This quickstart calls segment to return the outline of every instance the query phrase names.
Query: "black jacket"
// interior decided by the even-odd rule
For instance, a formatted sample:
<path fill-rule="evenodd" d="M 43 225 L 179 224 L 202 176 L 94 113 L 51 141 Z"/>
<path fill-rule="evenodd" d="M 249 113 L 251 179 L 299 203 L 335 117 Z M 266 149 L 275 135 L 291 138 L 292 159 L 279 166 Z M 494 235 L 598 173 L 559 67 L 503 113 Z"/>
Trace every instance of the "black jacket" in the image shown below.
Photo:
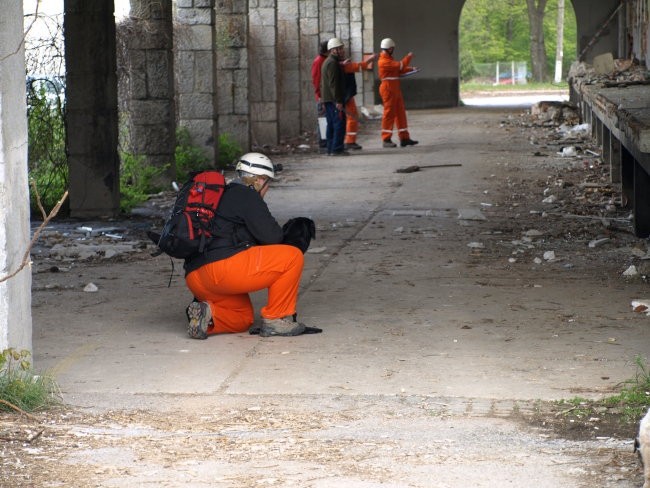
<path fill-rule="evenodd" d="M 283 239 L 283 233 L 282 229 L 270 212 L 267 205 L 257 191 L 240 183 L 234 182 L 228 184 L 218 206 L 217 215 L 214 220 L 214 233 L 217 237 L 210 241 L 205 252 L 185 260 L 184 269 L 187 274 L 208 263 L 225 259 L 254 245 L 273 244 L 281 243 Z"/>

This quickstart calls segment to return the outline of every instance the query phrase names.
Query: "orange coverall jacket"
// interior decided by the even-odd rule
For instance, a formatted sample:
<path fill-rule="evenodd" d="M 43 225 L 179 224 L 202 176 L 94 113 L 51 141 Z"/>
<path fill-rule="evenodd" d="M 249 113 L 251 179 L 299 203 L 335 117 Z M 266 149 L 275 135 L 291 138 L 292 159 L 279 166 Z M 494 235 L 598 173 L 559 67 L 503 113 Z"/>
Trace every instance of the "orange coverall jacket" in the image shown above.
<path fill-rule="evenodd" d="M 393 125 L 397 126 L 398 135 L 400 140 L 409 139 L 410 137 L 408 130 L 406 114 L 401 89 L 400 75 L 404 74 L 413 70 L 409 65 L 412 58 L 412 54 L 408 54 L 400 61 L 394 60 L 392 56 L 386 51 L 382 51 L 379 57 L 378 64 L 378 73 L 381 83 L 379 89 L 380 95 L 382 99 L 384 110 L 382 120 L 382 138 L 385 142 L 392 137 Z"/>

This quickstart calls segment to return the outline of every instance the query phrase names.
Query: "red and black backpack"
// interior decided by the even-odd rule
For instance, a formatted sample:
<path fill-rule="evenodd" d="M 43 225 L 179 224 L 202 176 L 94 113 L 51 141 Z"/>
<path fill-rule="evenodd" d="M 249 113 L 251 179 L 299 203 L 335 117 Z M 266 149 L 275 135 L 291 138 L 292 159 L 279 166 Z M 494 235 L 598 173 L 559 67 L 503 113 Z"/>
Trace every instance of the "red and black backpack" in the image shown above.
<path fill-rule="evenodd" d="M 214 217 L 226 186 L 223 174 L 217 170 L 206 170 L 190 173 L 188 180 L 179 191 L 170 216 L 165 223 L 157 243 L 159 250 L 174 258 L 184 259 L 203 252 L 207 244 L 214 236 Z"/>

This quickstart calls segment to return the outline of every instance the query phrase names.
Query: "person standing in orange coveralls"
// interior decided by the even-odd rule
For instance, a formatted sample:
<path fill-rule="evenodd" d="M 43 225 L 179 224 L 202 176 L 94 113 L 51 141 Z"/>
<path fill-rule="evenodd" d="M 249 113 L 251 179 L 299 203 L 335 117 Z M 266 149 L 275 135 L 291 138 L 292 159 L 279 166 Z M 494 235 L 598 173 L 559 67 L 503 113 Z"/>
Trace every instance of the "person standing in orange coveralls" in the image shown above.
<path fill-rule="evenodd" d="M 392 140 L 393 126 L 396 125 L 401 148 L 419 143 L 410 138 L 401 87 L 400 76 L 416 69 L 409 66 L 413 55 L 410 51 L 401 61 L 394 60 L 393 55 L 395 43 L 391 38 L 384 38 L 380 45 L 381 51 L 378 62 L 378 74 L 381 82 L 379 91 L 383 104 L 382 135 L 383 147 L 397 147 Z"/>
<path fill-rule="evenodd" d="M 268 288 L 268 302 L 261 310 L 262 324 L 258 334 L 262 336 L 294 336 L 306 333 L 306 325 L 296 321 L 296 308 L 299 285 L 304 263 L 303 252 L 296 247 L 283 244 L 283 230 L 271 214 L 264 200 L 271 180 L 275 179 L 275 167 L 268 157 L 260 153 L 249 153 L 242 156 L 236 165 L 237 177 L 227 185 L 219 203 L 218 212 L 213 221 L 213 234 L 215 238 L 209 241 L 205 251 L 185 260 L 186 284 L 196 299 L 187 307 L 188 333 L 191 338 L 206 339 L 208 335 L 223 333 L 238 333 L 247 331 L 254 324 L 254 312 L 249 293 Z"/>
<path fill-rule="evenodd" d="M 345 89 L 346 90 L 345 97 L 344 109 L 346 113 L 346 132 L 344 141 L 346 149 L 359 150 L 363 148 L 356 141 L 359 124 L 359 117 L 356 103 L 354 98 L 357 93 L 357 89 L 355 73 L 364 70 L 368 70 L 377 57 L 376 55 L 364 61 L 360 62 L 352 62 L 348 59 L 341 63 L 346 78 Z"/>

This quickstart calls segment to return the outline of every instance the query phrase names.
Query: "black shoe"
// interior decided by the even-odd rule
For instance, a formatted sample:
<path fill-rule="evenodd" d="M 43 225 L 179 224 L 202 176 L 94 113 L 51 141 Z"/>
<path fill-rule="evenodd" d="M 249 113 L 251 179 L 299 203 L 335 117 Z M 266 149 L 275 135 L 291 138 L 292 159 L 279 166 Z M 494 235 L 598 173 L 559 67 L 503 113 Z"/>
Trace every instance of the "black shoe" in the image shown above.
<path fill-rule="evenodd" d="M 383 147 L 386 148 L 393 148 L 397 146 L 395 143 L 393 143 L 391 139 L 389 139 L 383 141 Z"/>
<path fill-rule="evenodd" d="M 418 144 L 418 141 L 413 140 L 409 138 L 410 139 L 404 139 L 400 141 L 400 146 L 403 147 L 410 146 Z"/>
<path fill-rule="evenodd" d="M 362 148 L 362 146 L 356 143 L 356 142 L 354 143 L 346 143 L 345 145 L 345 149 L 348 150 L 361 150 Z"/>

